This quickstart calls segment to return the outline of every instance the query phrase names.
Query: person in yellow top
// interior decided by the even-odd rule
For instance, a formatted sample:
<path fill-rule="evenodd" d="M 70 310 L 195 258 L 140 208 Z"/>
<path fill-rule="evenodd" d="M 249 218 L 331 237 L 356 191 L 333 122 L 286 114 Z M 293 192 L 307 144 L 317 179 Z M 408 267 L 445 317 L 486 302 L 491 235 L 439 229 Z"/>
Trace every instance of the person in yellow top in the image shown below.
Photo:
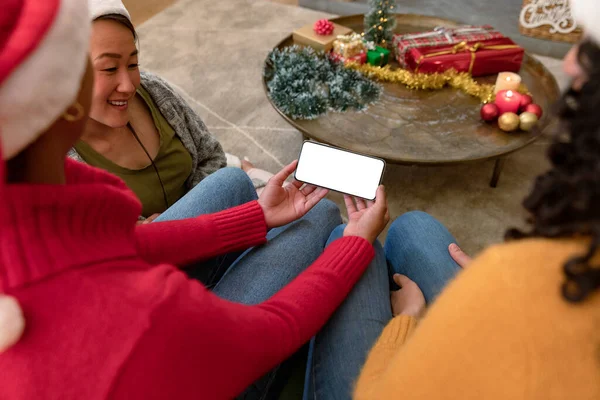
<path fill-rule="evenodd" d="M 421 399 L 533 400 L 531 399 L 600 400 L 600 23 L 600 5 L 594 0 L 576 0 L 574 14 L 586 31 L 586 38 L 567 55 L 564 68 L 573 78 L 572 88 L 560 99 L 555 111 L 562 122 L 561 133 L 547 151 L 552 168 L 539 177 L 524 204 L 530 215 L 530 232 L 508 230 L 506 243 L 488 249 L 467 265 L 468 258 L 451 245 L 450 251 L 465 268 L 432 302 L 438 292 L 427 280 L 438 276 L 440 270 L 454 268 L 452 264 L 432 263 L 431 251 L 449 251 L 443 240 L 435 238 L 442 230 L 424 234 L 422 228 L 434 221 L 423 214 L 410 214 L 394 221 L 404 225 L 405 242 L 395 244 L 405 247 L 396 258 L 387 260 L 395 280 L 403 288 L 391 294 L 391 311 L 386 309 L 389 291 L 373 280 L 370 286 L 361 282 L 312 343 L 305 394 L 306 399 L 406 400 Z M 381 335 L 371 344 L 373 326 L 379 325 Z M 367 355 L 355 355 L 366 345 L 373 346 Z M 387 312 L 395 316 L 385 323 L 381 316 Z M 358 299 L 362 290 L 371 294 Z M 432 306 L 425 312 L 426 303 Z"/>

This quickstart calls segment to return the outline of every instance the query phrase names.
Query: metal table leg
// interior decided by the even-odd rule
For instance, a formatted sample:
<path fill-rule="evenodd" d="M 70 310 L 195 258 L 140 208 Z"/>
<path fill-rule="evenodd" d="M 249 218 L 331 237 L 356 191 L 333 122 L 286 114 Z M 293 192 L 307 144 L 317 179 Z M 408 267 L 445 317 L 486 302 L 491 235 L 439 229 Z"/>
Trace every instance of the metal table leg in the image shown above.
<path fill-rule="evenodd" d="M 506 161 L 506 157 L 501 157 L 496 159 L 493 174 L 490 183 L 491 188 L 496 188 L 499 180 L 500 175 L 504 167 Z"/>

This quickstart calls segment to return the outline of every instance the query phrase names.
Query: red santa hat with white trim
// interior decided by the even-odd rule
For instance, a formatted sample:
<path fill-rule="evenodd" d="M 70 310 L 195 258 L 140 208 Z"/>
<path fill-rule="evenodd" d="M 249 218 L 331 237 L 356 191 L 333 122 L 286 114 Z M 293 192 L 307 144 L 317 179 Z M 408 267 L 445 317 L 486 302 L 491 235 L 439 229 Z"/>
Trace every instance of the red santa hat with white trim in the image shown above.
<path fill-rule="evenodd" d="M 584 31 L 585 35 L 599 45 L 600 45 L 600 2 L 597 0 L 570 0 L 572 14 L 576 22 Z"/>
<path fill-rule="evenodd" d="M 76 99 L 87 64 L 90 24 L 87 1 L 83 0 L 2 0 L 0 18 L 0 203 L 5 183 L 5 160 L 12 158 L 34 141 L 58 119 Z M 25 320 L 17 299 L 0 292 L 0 353 L 6 350 L 17 342 L 25 330 Z"/>
<path fill-rule="evenodd" d="M 62 115 L 76 99 L 87 64 L 90 29 L 88 5 L 86 0 L 2 0 L 2 12 L 0 12 L 0 135 L 3 159 L 10 159 L 34 141 Z"/>

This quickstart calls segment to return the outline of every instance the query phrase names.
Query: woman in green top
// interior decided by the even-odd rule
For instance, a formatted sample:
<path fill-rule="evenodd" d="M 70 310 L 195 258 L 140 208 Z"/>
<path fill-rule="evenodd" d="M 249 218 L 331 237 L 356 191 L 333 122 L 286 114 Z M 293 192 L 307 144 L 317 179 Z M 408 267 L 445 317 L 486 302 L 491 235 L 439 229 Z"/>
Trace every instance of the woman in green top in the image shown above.
<path fill-rule="evenodd" d="M 226 156 L 220 144 L 208 131 L 201 119 L 177 93 L 161 78 L 139 70 L 138 63 L 137 36 L 127 11 L 119 0 L 93 0 L 91 4 L 93 23 L 90 54 L 95 78 L 93 100 L 90 117 L 83 135 L 70 154 L 74 158 L 106 170 L 122 178 L 143 203 L 143 215 L 148 223 L 169 210 L 161 219 L 168 219 L 192 217 L 202 213 L 219 211 L 205 201 L 215 196 L 215 188 L 211 186 L 190 191 L 208 176 L 226 166 Z M 246 185 L 248 177 L 223 170 L 221 180 L 235 180 L 226 184 L 227 188 Z M 237 205 L 235 203 L 252 200 L 246 196 L 237 200 L 229 198 L 227 203 L 219 204 L 219 208 Z M 173 210 L 172 206 L 189 193 L 193 199 L 188 199 Z M 251 164 L 242 165 L 245 171 L 251 168 Z M 221 192 L 220 197 L 231 196 Z"/>

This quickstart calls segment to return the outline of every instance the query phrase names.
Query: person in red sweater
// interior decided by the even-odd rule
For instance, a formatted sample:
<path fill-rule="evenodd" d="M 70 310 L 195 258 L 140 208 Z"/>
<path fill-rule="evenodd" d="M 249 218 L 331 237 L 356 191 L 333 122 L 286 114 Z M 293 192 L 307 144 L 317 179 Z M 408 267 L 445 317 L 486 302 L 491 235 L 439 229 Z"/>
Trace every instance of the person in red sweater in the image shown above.
<path fill-rule="evenodd" d="M 378 189 L 376 202 L 367 204 L 357 199 L 342 238 L 334 241 L 310 267 L 268 300 L 251 306 L 225 300 L 189 278 L 175 266 L 266 243 L 267 230 L 290 223 L 306 214 L 328 191 L 296 182 L 283 188 L 283 181 L 295 170 L 295 161 L 270 180 L 260 199 L 225 211 L 184 220 L 136 225 L 142 205 L 120 179 L 100 170 L 66 159 L 67 152 L 80 137 L 90 105 L 93 77 L 87 55 L 89 25 L 85 0 L 4 0 L 0 22 L 0 294 L 0 399 L 230 399 L 295 351 L 322 327 L 359 279 L 374 256 L 373 242 L 389 220 L 383 186 Z"/>

